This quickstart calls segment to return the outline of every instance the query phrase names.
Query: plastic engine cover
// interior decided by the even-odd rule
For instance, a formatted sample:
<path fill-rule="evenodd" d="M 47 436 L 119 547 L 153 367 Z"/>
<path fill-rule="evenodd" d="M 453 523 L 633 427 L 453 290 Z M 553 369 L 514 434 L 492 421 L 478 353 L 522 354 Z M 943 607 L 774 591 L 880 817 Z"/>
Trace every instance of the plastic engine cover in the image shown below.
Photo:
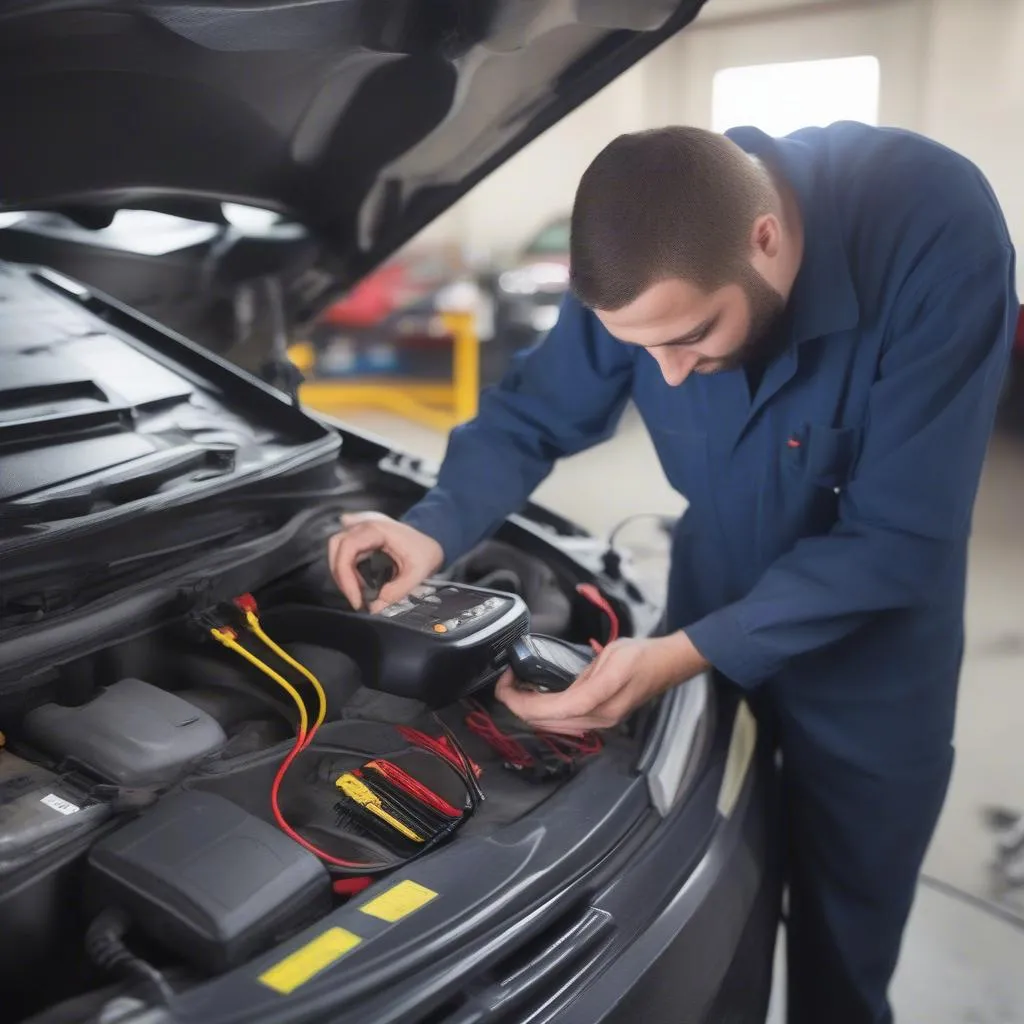
<path fill-rule="evenodd" d="M 270 825 L 215 794 L 189 791 L 167 798 L 132 823 L 95 843 L 89 855 L 88 898 L 95 907 L 115 906 L 127 912 L 139 928 L 203 972 L 227 970 L 242 963 L 331 909 L 330 876 L 317 858 Z"/>
<path fill-rule="evenodd" d="M 227 741 L 221 725 L 204 711 L 169 692 L 137 679 L 124 679 L 108 687 L 87 704 L 71 707 L 53 704 L 42 705 L 26 715 L 21 728 L 25 738 L 55 759 L 70 759 L 107 781 L 129 787 L 157 785 L 174 781 L 188 765 L 221 748 Z"/>

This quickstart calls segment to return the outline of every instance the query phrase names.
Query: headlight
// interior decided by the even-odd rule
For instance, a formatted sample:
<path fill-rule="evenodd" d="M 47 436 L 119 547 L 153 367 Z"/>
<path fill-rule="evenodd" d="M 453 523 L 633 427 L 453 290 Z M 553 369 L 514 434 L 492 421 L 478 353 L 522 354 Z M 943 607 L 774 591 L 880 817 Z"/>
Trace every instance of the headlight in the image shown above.
<path fill-rule="evenodd" d="M 653 805 L 662 816 L 666 815 L 678 798 L 695 752 L 699 726 L 707 711 L 709 700 L 709 683 L 707 674 L 702 674 L 684 685 L 676 687 L 663 701 L 661 712 L 666 718 L 661 734 L 662 738 L 655 751 L 653 759 L 647 771 L 648 787 Z"/>

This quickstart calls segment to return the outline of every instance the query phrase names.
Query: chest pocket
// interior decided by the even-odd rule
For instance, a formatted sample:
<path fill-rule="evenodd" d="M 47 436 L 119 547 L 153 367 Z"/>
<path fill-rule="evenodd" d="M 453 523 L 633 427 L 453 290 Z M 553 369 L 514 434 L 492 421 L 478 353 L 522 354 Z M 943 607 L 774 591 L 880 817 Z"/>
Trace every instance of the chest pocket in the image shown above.
<path fill-rule="evenodd" d="M 809 484 L 835 490 L 841 489 L 848 481 L 859 453 L 862 431 L 857 428 L 839 428 L 810 424 L 802 427 L 787 445 L 788 472 Z"/>

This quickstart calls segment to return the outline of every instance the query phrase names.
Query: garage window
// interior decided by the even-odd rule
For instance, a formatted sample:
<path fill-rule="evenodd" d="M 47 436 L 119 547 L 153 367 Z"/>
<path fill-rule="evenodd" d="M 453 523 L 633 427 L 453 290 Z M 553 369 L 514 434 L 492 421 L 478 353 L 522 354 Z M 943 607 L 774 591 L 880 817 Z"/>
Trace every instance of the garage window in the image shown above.
<path fill-rule="evenodd" d="M 721 132 L 739 125 L 753 125 L 771 135 L 780 136 L 805 126 L 822 126 L 841 120 L 852 120 L 874 125 L 878 122 L 880 75 L 879 61 L 873 55 L 725 68 L 717 72 L 713 81 L 712 108 L 712 129 Z"/>

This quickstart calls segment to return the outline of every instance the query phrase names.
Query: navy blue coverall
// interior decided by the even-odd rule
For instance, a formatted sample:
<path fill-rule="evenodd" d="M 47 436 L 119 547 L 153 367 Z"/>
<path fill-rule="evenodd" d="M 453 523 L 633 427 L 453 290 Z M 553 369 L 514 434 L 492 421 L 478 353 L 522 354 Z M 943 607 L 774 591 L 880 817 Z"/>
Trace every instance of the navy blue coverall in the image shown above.
<path fill-rule="evenodd" d="M 750 127 L 727 133 L 739 146 L 774 165 L 794 189 L 804 220 L 806 252 L 785 313 L 785 343 L 765 368 L 753 394 L 744 370 L 691 376 L 673 389 L 648 353 L 617 341 L 571 296 L 547 339 L 520 357 L 501 385 L 484 395 L 478 418 L 453 432 L 437 485 L 405 519 L 440 542 L 449 560 L 468 550 L 524 502 L 559 459 L 607 439 L 630 398 L 640 410 L 668 479 L 690 502 L 672 541 L 668 626 L 683 629 L 720 674 L 771 706 L 781 745 L 790 851 L 789 989 L 791 1022 L 829 1024 L 891 1021 L 886 993 L 922 860 L 945 795 L 951 767 L 955 700 L 962 653 L 966 563 L 971 514 L 1018 312 L 1013 247 L 996 200 L 977 167 L 955 153 L 912 133 L 842 123 L 774 139 Z"/>

